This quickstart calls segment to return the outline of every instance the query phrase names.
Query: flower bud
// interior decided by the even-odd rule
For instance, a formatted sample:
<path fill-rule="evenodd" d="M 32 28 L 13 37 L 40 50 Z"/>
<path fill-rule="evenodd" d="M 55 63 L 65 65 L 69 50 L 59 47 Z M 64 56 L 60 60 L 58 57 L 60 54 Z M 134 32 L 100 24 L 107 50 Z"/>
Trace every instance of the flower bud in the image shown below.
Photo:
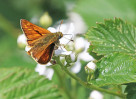
<path fill-rule="evenodd" d="M 95 72 L 96 68 L 96 64 L 91 61 L 92 62 L 90 62 L 85 66 L 85 70 L 87 74 L 91 74 Z"/>
<path fill-rule="evenodd" d="M 95 78 L 94 71 L 95 73 L 96 68 L 96 64 L 92 62 L 89 62 L 85 67 L 85 72 L 88 74 L 87 81 L 91 81 L 90 80 Z"/>
<path fill-rule="evenodd" d="M 103 99 L 104 98 L 102 94 L 103 93 L 101 93 L 98 91 L 95 90 L 91 92 L 89 98 L 90 99 Z"/>
<path fill-rule="evenodd" d="M 71 63 L 72 61 L 71 56 L 70 55 L 66 55 L 65 58 L 65 59 L 67 63 Z"/>
<path fill-rule="evenodd" d="M 19 35 L 17 39 L 17 43 L 20 48 L 25 48 L 25 47 L 27 44 L 26 38 L 24 34 L 20 34 L 22 35 Z"/>
<path fill-rule="evenodd" d="M 50 26 L 52 23 L 52 19 L 49 15 L 48 12 L 45 12 L 41 17 L 39 21 L 41 22 L 39 23 L 43 26 L 42 27 L 46 28 Z"/>

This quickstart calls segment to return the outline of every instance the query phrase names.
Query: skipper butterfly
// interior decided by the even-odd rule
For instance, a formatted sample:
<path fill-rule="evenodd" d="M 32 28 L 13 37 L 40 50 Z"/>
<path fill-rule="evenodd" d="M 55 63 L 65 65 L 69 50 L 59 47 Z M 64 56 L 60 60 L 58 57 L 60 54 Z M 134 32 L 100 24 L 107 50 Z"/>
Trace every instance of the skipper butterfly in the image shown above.
<path fill-rule="evenodd" d="M 32 56 L 34 60 L 40 64 L 46 64 L 51 60 L 53 53 L 55 45 L 58 45 L 59 43 L 59 39 L 63 37 L 63 36 L 62 32 L 51 33 L 50 31 L 40 27 L 24 19 L 21 19 L 21 27 L 27 39 L 27 43 L 30 48 L 31 48 L 27 53 Z"/>

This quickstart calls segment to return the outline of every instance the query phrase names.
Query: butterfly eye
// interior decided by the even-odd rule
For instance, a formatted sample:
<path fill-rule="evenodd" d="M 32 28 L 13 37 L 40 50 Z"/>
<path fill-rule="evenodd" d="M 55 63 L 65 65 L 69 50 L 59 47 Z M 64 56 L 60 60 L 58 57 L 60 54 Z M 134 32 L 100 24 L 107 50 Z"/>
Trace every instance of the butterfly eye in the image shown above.
<path fill-rule="evenodd" d="M 59 39 L 62 37 L 60 34 Z"/>

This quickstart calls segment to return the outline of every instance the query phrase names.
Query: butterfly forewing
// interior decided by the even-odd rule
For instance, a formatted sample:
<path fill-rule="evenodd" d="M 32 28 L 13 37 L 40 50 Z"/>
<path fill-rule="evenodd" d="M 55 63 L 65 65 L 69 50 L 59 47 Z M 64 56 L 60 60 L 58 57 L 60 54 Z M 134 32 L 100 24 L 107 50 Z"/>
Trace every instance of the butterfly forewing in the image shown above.
<path fill-rule="evenodd" d="M 31 56 L 38 58 L 36 60 L 40 58 L 39 57 L 42 55 L 42 51 L 48 47 L 49 46 L 56 41 L 56 37 L 55 34 L 51 33 L 49 34 L 47 34 L 41 37 L 35 42 L 31 44 L 32 46 L 32 47 L 28 52 L 29 55 L 33 55 Z"/>
<path fill-rule="evenodd" d="M 25 36 L 26 34 L 27 40 L 28 45 L 34 42 L 42 36 L 48 34 L 46 33 L 51 33 L 51 32 L 45 29 L 35 25 L 28 21 L 24 19 L 21 19 L 21 23 L 22 31 L 23 29 Z"/>

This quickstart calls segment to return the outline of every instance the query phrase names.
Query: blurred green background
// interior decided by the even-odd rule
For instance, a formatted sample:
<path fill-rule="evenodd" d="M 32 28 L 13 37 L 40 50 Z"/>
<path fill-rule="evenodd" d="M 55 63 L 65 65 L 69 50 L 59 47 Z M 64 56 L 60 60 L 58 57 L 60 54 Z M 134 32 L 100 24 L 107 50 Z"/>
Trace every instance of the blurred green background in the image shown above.
<path fill-rule="evenodd" d="M 20 26 L 20 19 L 25 19 L 29 20 L 36 19 L 38 24 L 40 17 L 46 12 L 48 12 L 51 17 L 53 21 L 52 25 L 59 20 L 63 20 L 68 18 L 67 13 L 70 12 L 75 12 L 79 14 L 81 16 L 88 27 L 95 26 L 96 22 L 103 22 L 104 19 L 110 18 L 119 17 L 127 21 L 136 25 L 136 1 L 134 0 L 0 0 L 0 67 L 7 67 L 9 68 L 19 66 L 17 67 L 22 67 L 35 68 L 36 64 L 31 58 L 30 59 L 24 50 L 24 49 L 19 48 L 17 44 L 17 38 L 22 32 Z M 82 94 L 80 98 L 84 97 L 88 97 L 89 93 L 89 90 L 86 96 Z M 108 99 L 110 96 L 110 99 L 115 99 L 109 95 Z M 82 87 L 81 90 L 85 90 Z M 83 66 L 82 70 L 82 72 L 84 68 Z"/>
<path fill-rule="evenodd" d="M 88 27 L 94 26 L 96 22 L 101 22 L 104 20 L 102 19 L 110 18 L 119 17 L 130 22 L 134 24 L 136 24 L 136 1 L 134 0 L 11 0 L 0 0 L 0 57 L 0 66 L 4 67 L 19 66 L 33 67 L 35 63 L 26 55 L 23 49 L 19 49 L 17 45 L 17 39 L 18 35 L 22 33 L 20 26 L 20 19 L 26 19 L 30 21 L 34 18 L 38 20 L 44 14 L 42 13 L 48 12 L 49 14 L 52 18 L 54 24 L 57 20 L 66 19 L 67 19 L 67 12 L 76 12 L 81 15 Z M 67 8 L 71 8 L 70 10 Z"/>

